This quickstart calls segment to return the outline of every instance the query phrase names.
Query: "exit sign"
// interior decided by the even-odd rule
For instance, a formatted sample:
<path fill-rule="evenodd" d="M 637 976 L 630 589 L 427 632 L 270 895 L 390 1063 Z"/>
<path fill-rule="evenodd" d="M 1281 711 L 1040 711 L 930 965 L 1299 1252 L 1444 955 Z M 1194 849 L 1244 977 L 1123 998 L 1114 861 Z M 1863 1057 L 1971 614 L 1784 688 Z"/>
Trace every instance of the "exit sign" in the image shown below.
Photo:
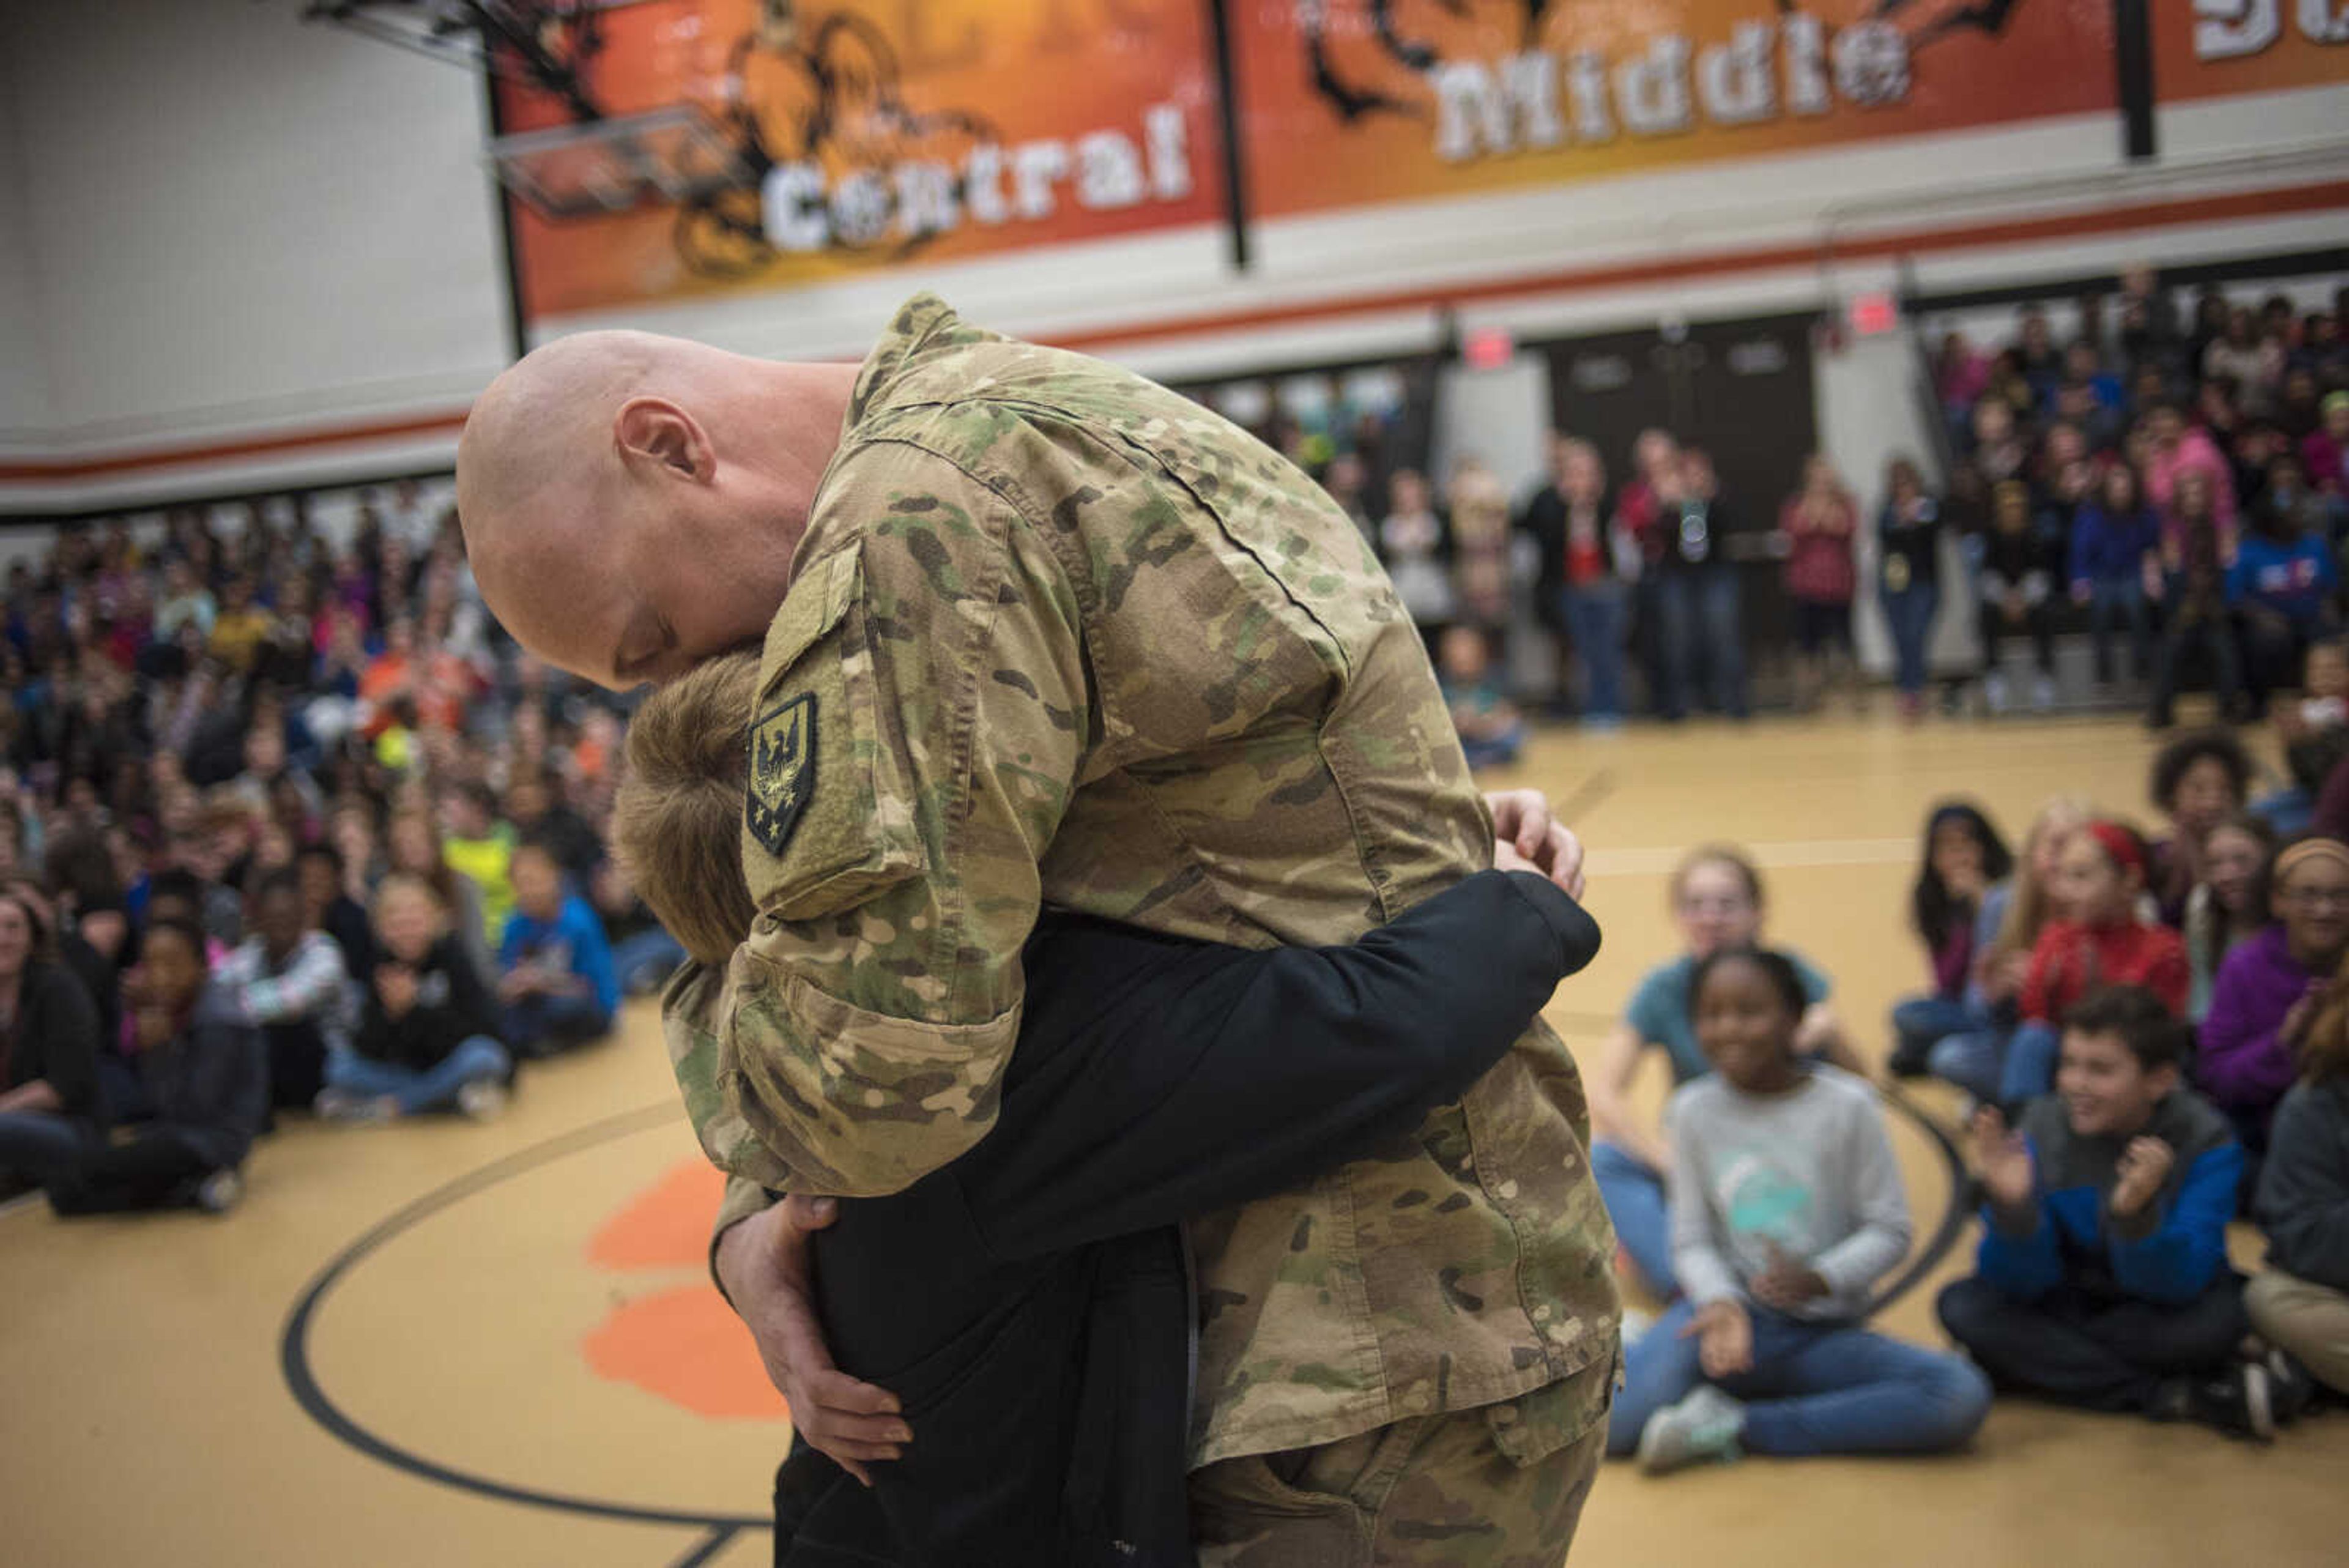
<path fill-rule="evenodd" d="M 1857 296 L 1850 301 L 1847 311 L 1847 319 L 1854 335 L 1865 337 L 1881 335 L 1895 330 L 1900 322 L 1898 302 L 1890 293 L 1875 292 Z"/>
<path fill-rule="evenodd" d="M 1515 356 L 1514 337 L 1505 328 L 1488 327 L 1472 330 L 1464 335 L 1462 343 L 1462 356 L 1467 367 L 1478 370 L 1492 370 L 1505 368 Z"/>

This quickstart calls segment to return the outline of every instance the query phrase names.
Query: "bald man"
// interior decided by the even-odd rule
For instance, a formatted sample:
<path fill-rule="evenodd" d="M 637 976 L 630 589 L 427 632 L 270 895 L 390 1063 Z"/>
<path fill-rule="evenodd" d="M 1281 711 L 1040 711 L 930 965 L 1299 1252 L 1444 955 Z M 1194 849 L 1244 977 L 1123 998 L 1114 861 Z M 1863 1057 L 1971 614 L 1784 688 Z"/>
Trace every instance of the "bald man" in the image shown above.
<path fill-rule="evenodd" d="M 926 295 L 907 302 L 862 367 L 773 364 L 643 335 L 595 334 L 550 345 L 502 376 L 477 405 L 460 450 L 460 503 L 475 572 L 489 604 L 533 653 L 607 686 L 666 680 L 709 655 L 763 639 L 741 851 L 759 924 L 724 972 L 688 972 L 664 998 L 671 1056 L 704 1149 L 731 1176 L 713 1262 L 812 1441 L 852 1468 L 891 1456 L 905 1428 L 885 1397 L 830 1370 L 804 1297 L 802 1195 L 889 1194 L 950 1162 L 988 1132 L 1019 1016 L 1021 946 L 1044 904 L 1190 938 L 1250 946 L 1344 943 L 1489 863 L 1494 838 L 1417 637 L 1353 524 L 1299 471 L 1216 415 L 1112 366 L 985 333 Z M 1397 1146 L 1280 1198 L 1194 1221 L 1202 1314 L 1192 1450 L 1194 1527 L 1209 1568 L 1434 1563 L 1553 1568 L 1567 1550 L 1599 1460 L 1619 1340 L 1610 1231 L 1588 1174 L 1580 1080 L 1557 1037 L 1537 1023 L 1495 1070 Z"/>

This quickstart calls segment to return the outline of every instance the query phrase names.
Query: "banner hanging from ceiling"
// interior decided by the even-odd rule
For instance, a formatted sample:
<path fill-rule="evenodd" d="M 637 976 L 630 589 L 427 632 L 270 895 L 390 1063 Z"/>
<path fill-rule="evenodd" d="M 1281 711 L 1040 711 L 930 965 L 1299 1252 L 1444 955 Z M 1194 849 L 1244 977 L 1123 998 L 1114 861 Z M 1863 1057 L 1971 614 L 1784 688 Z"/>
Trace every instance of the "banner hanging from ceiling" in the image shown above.
<path fill-rule="evenodd" d="M 1237 73 L 1252 213 L 1265 217 L 1544 185 L 2117 109 L 2111 0 L 1301 0 L 1235 4 Z"/>
<path fill-rule="evenodd" d="M 2349 86 L 2349 0 L 2179 0 L 2151 5 L 2156 97 L 2165 103 L 2323 86 Z"/>
<path fill-rule="evenodd" d="M 1223 221 L 1221 123 L 1204 5 L 1193 0 L 652 0 L 603 12 L 590 51 L 571 63 L 604 123 L 647 127 L 631 140 L 588 124 L 563 97 L 510 78 L 497 81 L 500 130 L 508 144 L 554 141 L 561 148 L 508 166 L 571 181 L 563 194 L 573 215 L 555 217 L 512 195 L 517 271 L 526 319 L 669 302 L 727 292 L 792 288 L 916 259 L 928 263 Z M 611 192 L 612 212 L 593 210 L 598 191 Z"/>

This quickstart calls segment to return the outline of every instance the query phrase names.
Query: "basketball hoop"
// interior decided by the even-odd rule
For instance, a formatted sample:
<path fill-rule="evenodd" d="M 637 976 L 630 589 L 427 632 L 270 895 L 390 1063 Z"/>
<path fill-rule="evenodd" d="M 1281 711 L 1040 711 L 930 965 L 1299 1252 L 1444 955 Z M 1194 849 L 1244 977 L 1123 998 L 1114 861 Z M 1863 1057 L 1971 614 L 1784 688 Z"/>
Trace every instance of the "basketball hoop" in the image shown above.
<path fill-rule="evenodd" d="M 544 216 L 560 219 L 608 214 L 647 205 L 688 205 L 709 201 L 729 191 L 756 188 L 756 177 L 721 126 L 696 106 L 679 104 L 637 115 L 513 134 L 492 140 L 487 153 L 502 184 Z"/>

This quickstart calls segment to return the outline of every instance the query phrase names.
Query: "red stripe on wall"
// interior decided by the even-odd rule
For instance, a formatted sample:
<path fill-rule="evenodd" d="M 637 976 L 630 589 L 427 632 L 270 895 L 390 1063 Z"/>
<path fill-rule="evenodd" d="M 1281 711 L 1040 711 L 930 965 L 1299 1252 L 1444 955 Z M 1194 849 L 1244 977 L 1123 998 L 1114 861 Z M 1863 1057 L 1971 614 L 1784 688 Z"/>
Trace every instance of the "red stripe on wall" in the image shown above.
<path fill-rule="evenodd" d="M 1179 317 L 1055 337 L 1048 340 L 1072 349 L 1132 344 L 1383 312 L 1441 307 L 1532 296 L 1552 296 L 1814 265 L 1823 254 L 1817 242 L 1550 272 L 1475 283 L 1336 296 L 1313 301 Z M 2088 236 L 2113 232 L 2224 222 L 2349 208 L 2349 180 L 2288 188 L 2143 202 L 2099 211 L 1854 237 L 1834 247 L 1837 261 L 1881 259 L 1918 252 L 1951 252 Z M 0 483 L 90 479 L 169 467 L 294 452 L 319 447 L 450 432 L 461 430 L 467 412 L 459 411 L 261 435 L 209 444 L 136 450 L 91 458 L 0 462 Z"/>

